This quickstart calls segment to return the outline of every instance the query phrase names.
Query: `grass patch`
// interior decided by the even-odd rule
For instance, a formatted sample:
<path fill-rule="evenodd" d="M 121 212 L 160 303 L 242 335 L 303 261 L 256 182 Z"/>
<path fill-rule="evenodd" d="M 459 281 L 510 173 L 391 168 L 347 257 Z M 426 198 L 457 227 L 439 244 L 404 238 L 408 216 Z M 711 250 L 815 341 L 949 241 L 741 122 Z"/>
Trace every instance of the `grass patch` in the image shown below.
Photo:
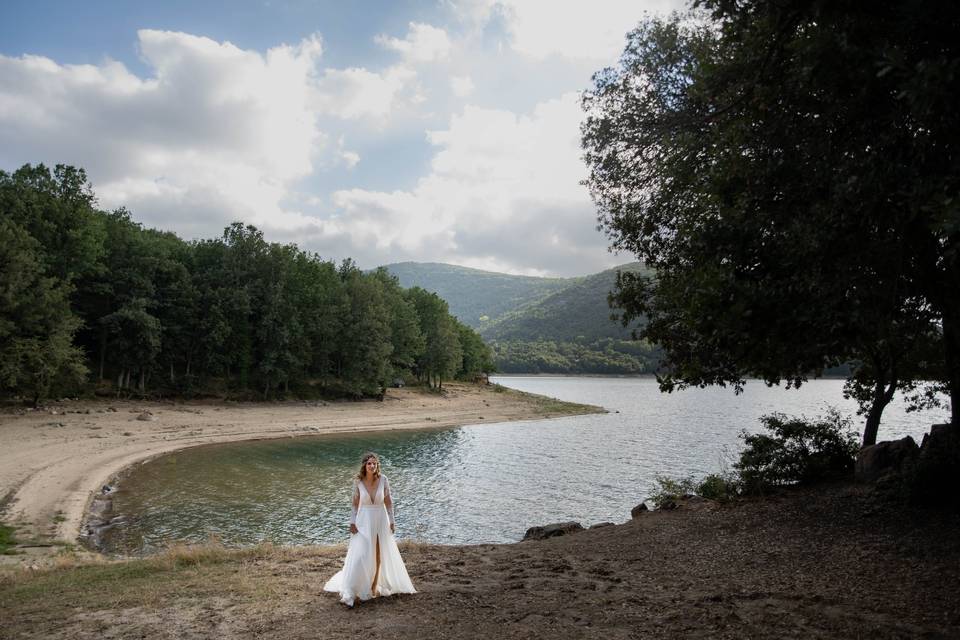
<path fill-rule="evenodd" d="M 19 542 L 14 538 L 15 528 L 5 525 L 0 525 L 0 554 L 10 555 L 16 553 L 12 548 Z"/>
<path fill-rule="evenodd" d="M 194 600 L 214 597 L 225 598 L 235 603 L 249 603 L 265 609 L 294 593 L 314 594 L 316 578 L 304 572 L 304 567 L 322 567 L 321 575 L 331 574 L 342 560 L 342 550 L 317 547 L 282 547 L 267 543 L 243 549 L 228 549 L 215 542 L 199 545 L 177 545 L 158 555 L 143 559 L 113 561 L 102 559 L 81 559 L 67 553 L 49 567 L 33 571 L 25 569 L 0 574 L 0 601 L 14 619 L 26 623 L 36 622 L 40 628 L 69 617 L 76 610 L 121 610 L 133 607 L 162 608 L 181 600 Z"/>

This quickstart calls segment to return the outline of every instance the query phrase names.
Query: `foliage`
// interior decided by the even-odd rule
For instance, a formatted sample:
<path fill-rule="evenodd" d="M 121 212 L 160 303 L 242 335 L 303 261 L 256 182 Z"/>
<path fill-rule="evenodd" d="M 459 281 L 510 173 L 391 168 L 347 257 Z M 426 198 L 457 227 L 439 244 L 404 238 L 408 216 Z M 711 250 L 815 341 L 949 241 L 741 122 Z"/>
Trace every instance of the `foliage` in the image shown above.
<path fill-rule="evenodd" d="M 657 509 L 669 501 L 676 502 L 692 495 L 700 496 L 706 499 L 721 502 L 726 502 L 735 498 L 740 492 L 740 483 L 738 477 L 734 474 L 717 473 L 708 475 L 698 481 L 690 476 L 678 479 L 660 475 L 655 477 L 656 485 L 653 494 L 647 498 Z"/>
<path fill-rule="evenodd" d="M 650 274 L 650 271 L 635 263 L 580 278 L 571 278 L 565 287 L 541 299 L 529 302 L 493 319 L 480 328 L 482 335 L 491 342 L 549 340 L 561 342 L 588 344 L 607 339 L 616 340 L 630 340 L 631 329 L 611 320 L 609 308 L 607 302 L 609 294 L 615 287 L 618 273 Z"/>
<path fill-rule="evenodd" d="M 348 260 L 338 266 L 290 245 L 268 243 L 257 228 L 235 222 L 219 238 L 186 243 L 175 235 L 141 227 L 126 210 L 98 211 L 83 170 L 60 166 L 54 171 L 27 165 L 11 175 L 0 171 L 0 397 L 38 400 L 54 393 L 74 392 L 83 382 L 96 382 L 98 389 L 111 386 L 117 394 L 184 395 L 212 392 L 248 397 L 270 398 L 292 394 L 349 396 L 380 395 L 392 377 L 420 373 L 439 384 L 455 376 L 467 377 L 494 369 L 489 348 L 472 329 L 459 324 L 439 297 L 424 292 L 424 305 L 417 307 L 418 294 L 405 291 L 387 271 L 364 273 Z"/>
<path fill-rule="evenodd" d="M 678 479 L 657 475 L 655 478 L 656 486 L 653 493 L 647 498 L 657 509 L 669 501 L 675 501 L 683 499 L 684 497 L 696 494 L 697 488 L 697 482 L 691 477 L 686 477 Z"/>
<path fill-rule="evenodd" d="M 562 279 L 538 278 L 492 273 L 448 265 L 403 263 L 386 267 L 407 284 L 435 292 L 449 303 L 450 313 L 466 326 L 478 330 L 482 338 L 490 343 L 494 350 L 492 366 L 500 371 L 513 373 L 604 374 L 630 374 L 649 373 L 655 371 L 660 352 L 648 343 L 631 341 L 631 329 L 612 321 L 606 299 L 615 285 L 618 271 L 645 272 L 642 266 L 635 263 L 583 277 Z M 469 353 L 464 353 L 465 361 L 469 361 Z"/>
<path fill-rule="evenodd" d="M 859 445 L 850 419 L 831 409 L 826 415 L 809 422 L 806 418 L 789 418 L 782 414 L 772 414 L 761 417 L 761 422 L 770 433 L 740 434 L 746 445 L 734 467 L 740 476 L 740 481 L 746 493 L 760 493 L 775 486 L 799 483 L 807 483 L 844 476 L 852 472 Z"/>
<path fill-rule="evenodd" d="M 15 392 L 31 399 L 35 404 L 57 386 L 69 387 L 83 379 L 85 372 L 80 351 L 71 341 L 81 321 L 71 312 L 68 298 L 70 285 L 45 274 L 38 243 L 29 236 L 26 231 L 7 218 L 0 218 L 0 394 Z"/>
<path fill-rule="evenodd" d="M 574 342 L 556 342 L 551 340 L 517 341 L 498 342 L 493 345 L 495 362 L 498 369 L 505 373 L 601 374 L 636 375 L 655 371 L 660 351 L 647 344 L 621 340 L 605 339 L 586 344 Z"/>
<path fill-rule="evenodd" d="M 867 414 L 863 443 L 873 443 L 883 409 L 897 390 L 910 390 L 918 380 L 937 380 L 949 387 L 956 413 L 960 399 L 960 169 L 960 114 L 953 105 L 960 81 L 960 7 L 954 3 L 889 2 L 882 5 L 705 0 L 706 14 L 647 20 L 631 33 L 619 66 L 599 72 L 583 101 L 587 116 L 581 135 L 590 174 L 587 183 L 615 249 L 632 251 L 657 275 L 623 274 L 614 300 L 626 319 L 648 318 L 638 333 L 665 350 L 661 386 L 667 391 L 687 385 L 732 384 L 738 388 L 748 376 L 799 386 L 809 374 L 846 361 L 860 362 L 849 387 Z"/>
<path fill-rule="evenodd" d="M 730 473 L 717 473 L 707 475 L 697 484 L 696 493 L 704 498 L 720 502 L 726 502 L 738 496 L 741 492 L 741 483 L 738 475 Z"/>

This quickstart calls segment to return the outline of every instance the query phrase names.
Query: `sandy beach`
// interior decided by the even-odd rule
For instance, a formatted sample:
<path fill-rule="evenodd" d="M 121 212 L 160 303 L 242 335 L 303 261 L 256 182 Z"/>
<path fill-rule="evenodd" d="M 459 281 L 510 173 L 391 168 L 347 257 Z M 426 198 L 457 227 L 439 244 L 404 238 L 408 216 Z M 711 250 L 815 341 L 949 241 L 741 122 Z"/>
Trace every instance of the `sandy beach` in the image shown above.
<path fill-rule="evenodd" d="M 38 410 L 8 408 L 0 417 L 0 501 L 3 522 L 17 527 L 17 539 L 32 540 L 40 554 L 51 543 L 75 543 L 91 496 L 125 468 L 171 451 L 218 442 L 291 437 L 329 433 L 454 427 L 458 425 L 536 419 L 600 409 L 573 405 L 507 390 L 499 392 L 492 386 L 453 383 L 446 386 L 443 395 L 412 388 L 390 389 L 384 401 L 303 402 L 267 403 L 101 401 L 51 403 Z M 18 556 L 6 556 L 7 561 L 16 561 Z"/>

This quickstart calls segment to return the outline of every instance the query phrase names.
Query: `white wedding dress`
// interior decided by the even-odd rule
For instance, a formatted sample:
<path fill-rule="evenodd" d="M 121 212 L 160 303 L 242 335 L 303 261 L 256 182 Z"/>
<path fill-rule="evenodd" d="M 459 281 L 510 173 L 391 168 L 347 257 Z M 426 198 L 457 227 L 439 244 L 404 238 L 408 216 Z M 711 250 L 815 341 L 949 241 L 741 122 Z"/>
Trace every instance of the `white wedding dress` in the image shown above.
<path fill-rule="evenodd" d="M 385 505 L 385 500 L 390 497 L 389 481 L 382 474 L 371 497 L 362 481 L 355 480 L 353 499 L 355 506 L 351 522 L 356 524 L 359 532 L 351 536 L 343 568 L 325 584 L 324 591 L 339 592 L 342 603 L 352 607 L 356 599 L 367 600 L 380 595 L 384 596 L 399 593 L 416 593 L 415 589 L 409 577 L 390 526 L 393 521 L 392 504 L 389 512 Z"/>

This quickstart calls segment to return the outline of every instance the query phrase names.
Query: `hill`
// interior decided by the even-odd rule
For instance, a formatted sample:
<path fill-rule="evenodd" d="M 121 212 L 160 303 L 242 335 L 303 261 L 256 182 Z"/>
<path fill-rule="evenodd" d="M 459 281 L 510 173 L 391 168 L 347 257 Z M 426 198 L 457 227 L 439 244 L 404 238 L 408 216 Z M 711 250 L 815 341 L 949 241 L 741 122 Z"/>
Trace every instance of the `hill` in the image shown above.
<path fill-rule="evenodd" d="M 651 345 L 630 340 L 630 330 L 612 320 L 606 297 L 614 287 L 617 270 L 639 271 L 644 268 L 637 262 L 587 276 L 574 278 L 540 278 L 489 272 L 444 264 L 407 262 L 385 266 L 389 271 L 398 277 L 403 287 L 417 286 L 435 292 L 449 302 L 450 312 L 465 323 L 478 329 L 481 335 L 493 347 L 498 370 L 507 373 L 548 373 L 639 374 L 653 371 L 659 358 L 659 351 Z"/>
<path fill-rule="evenodd" d="M 486 271 L 448 264 L 406 262 L 386 265 L 386 269 L 398 278 L 401 286 L 405 288 L 416 286 L 435 293 L 448 302 L 451 313 L 468 326 L 479 330 L 482 324 L 564 288 L 568 283 L 568 279 L 521 276 Z"/>

